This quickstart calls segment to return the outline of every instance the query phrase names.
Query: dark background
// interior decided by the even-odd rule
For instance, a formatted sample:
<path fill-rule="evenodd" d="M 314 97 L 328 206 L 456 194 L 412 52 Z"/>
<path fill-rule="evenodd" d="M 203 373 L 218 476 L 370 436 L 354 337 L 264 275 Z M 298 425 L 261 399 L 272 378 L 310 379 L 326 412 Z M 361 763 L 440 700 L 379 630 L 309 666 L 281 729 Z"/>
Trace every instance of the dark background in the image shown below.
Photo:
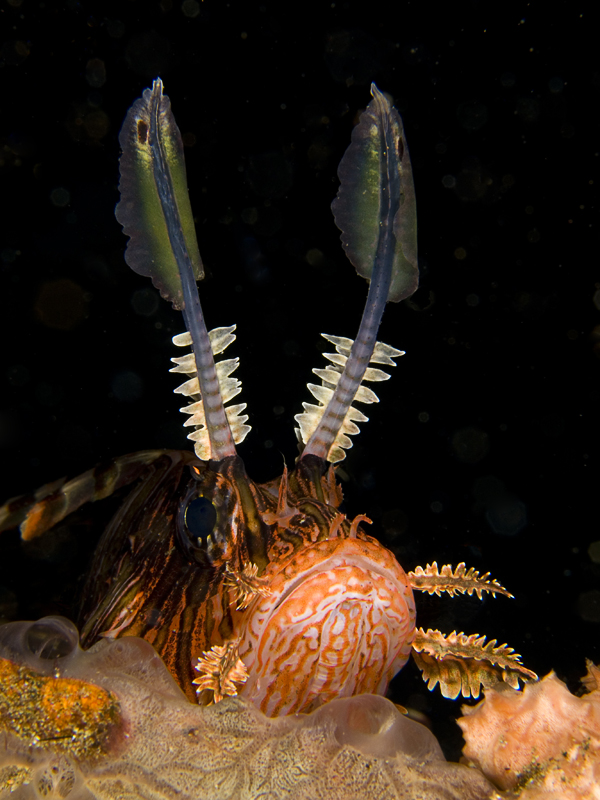
<path fill-rule="evenodd" d="M 329 207 L 337 189 L 336 170 L 373 81 L 393 98 L 403 118 L 412 159 L 418 204 L 421 287 L 411 300 L 387 309 L 380 339 L 408 351 L 381 394 L 342 469 L 349 514 L 368 513 L 376 535 L 392 548 L 406 569 L 432 561 L 466 564 L 491 573 L 517 596 L 515 600 L 420 599 L 419 624 L 486 634 L 514 647 L 540 675 L 553 668 L 574 687 L 588 657 L 600 660 L 600 573 L 598 521 L 598 455 L 600 304 L 597 228 L 597 181 L 600 74 L 590 21 L 577 4 L 486 4 L 323 3 L 314 4 L 194 2 L 47 3 L 3 0 L 0 12 L 0 184 L 2 194 L 0 240 L 0 433 L 1 495 L 7 498 L 124 453 L 156 447 L 186 447 L 174 376 L 169 376 L 170 337 L 184 328 L 179 316 L 123 263 L 124 238 L 114 217 L 118 178 L 118 132 L 128 107 L 160 74 L 185 140 L 190 191 L 202 256 L 210 275 L 200 290 L 209 327 L 238 323 L 238 340 L 227 352 L 241 357 L 239 372 L 254 431 L 239 449 L 252 478 L 269 480 L 296 456 L 292 416 L 300 411 L 312 367 L 324 365 L 319 332 L 355 336 L 367 288 L 343 256 Z M 83 516 L 76 533 L 62 531 L 46 543 L 22 548 L 15 533 L 0 536 L 0 611 L 9 619 L 73 613 L 71 604 L 95 534 Z M 393 684 L 393 700 L 424 710 L 454 755 L 457 739 L 447 739 L 459 705 L 429 693 L 411 665 Z M 96 523 L 112 510 L 92 509 Z"/>

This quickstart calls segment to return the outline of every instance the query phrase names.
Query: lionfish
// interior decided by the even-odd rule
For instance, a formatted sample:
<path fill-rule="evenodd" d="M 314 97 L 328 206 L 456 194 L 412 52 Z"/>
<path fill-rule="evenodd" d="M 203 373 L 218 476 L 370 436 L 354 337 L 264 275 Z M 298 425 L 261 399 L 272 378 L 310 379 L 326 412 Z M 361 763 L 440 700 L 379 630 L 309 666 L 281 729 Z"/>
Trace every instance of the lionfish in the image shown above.
<path fill-rule="evenodd" d="M 354 129 L 350 145 L 339 166 L 340 189 L 331 207 L 349 260 L 370 285 L 356 339 L 322 334 L 336 351 L 324 354 L 329 364 L 313 370 L 321 383 L 307 385 L 317 403 L 303 403 L 304 411 L 296 416 L 301 453 L 294 467 L 269 483 L 257 484 L 248 477 L 236 447 L 249 433 L 244 403 L 229 404 L 241 391 L 240 381 L 233 377 L 239 358 L 215 360 L 235 339 L 235 325 L 207 331 L 197 290 L 203 271 L 187 189 L 182 139 L 160 78 L 130 108 L 121 131 L 120 195 L 115 215 L 129 237 L 125 258 L 132 270 L 150 278 L 163 297 L 182 312 L 187 330 L 173 338 L 174 344 L 189 351 L 174 359 L 172 371 L 187 377 L 175 392 L 187 399 L 183 409 L 195 452 L 153 450 L 126 455 L 67 482 L 59 481 L 7 503 L 0 511 L 0 530 L 20 525 L 23 540 L 37 537 L 85 503 L 102 499 L 128 484 L 135 484 L 100 540 L 83 594 L 81 641 L 87 647 L 102 637 L 141 636 L 153 645 L 189 699 L 207 704 L 238 693 L 271 716 L 308 711 L 334 697 L 383 692 L 412 653 L 430 689 L 439 684 L 445 697 L 478 696 L 480 689 L 503 680 L 512 686 L 535 678 L 512 649 L 481 636 L 417 629 L 413 592 L 512 596 L 497 581 L 464 566 L 428 565 L 407 574 L 390 551 L 364 531 L 365 515 L 350 519 L 341 511 L 342 493 L 334 469 L 367 417 L 353 404 L 378 402 L 376 394 L 363 383 L 388 380 L 382 366 L 392 367 L 403 352 L 376 340 L 386 302 L 407 299 L 417 289 L 416 207 L 412 171 L 401 118 L 384 94 L 371 85 L 372 99 Z"/>

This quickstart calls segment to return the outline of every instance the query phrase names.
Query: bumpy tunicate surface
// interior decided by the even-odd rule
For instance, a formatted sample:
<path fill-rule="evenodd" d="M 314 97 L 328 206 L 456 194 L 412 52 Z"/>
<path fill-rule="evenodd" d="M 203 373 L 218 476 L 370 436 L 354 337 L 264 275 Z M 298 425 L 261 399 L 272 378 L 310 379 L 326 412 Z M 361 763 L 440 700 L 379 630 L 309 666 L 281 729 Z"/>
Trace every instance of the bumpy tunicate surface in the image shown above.
<path fill-rule="evenodd" d="M 410 800 L 472 800 L 491 797 L 492 786 L 474 769 L 445 762 L 435 737 L 425 728 L 401 715 L 394 705 L 382 697 L 366 695 L 332 701 L 311 714 L 269 719 L 242 699 L 231 698 L 206 708 L 189 703 L 149 643 L 133 637 L 101 642 L 85 652 L 79 648 L 76 629 L 66 620 L 54 617 L 34 623 L 13 623 L 0 627 L 0 655 L 9 676 L 0 697 L 0 799 L 5 800 L 59 800 L 120 799 L 238 800 L 287 798 L 295 800 Z M 61 720 L 74 718 L 72 735 L 47 740 L 42 731 L 55 727 L 54 712 L 27 704 L 33 688 L 36 697 L 57 680 L 63 680 L 72 705 L 85 696 L 85 709 L 71 717 L 60 707 Z M 83 728 L 97 725 L 96 714 L 104 725 L 102 737 L 86 737 Z"/>
<path fill-rule="evenodd" d="M 595 800 L 600 796 L 600 670 L 589 662 L 588 673 L 582 682 L 591 691 L 579 698 L 571 694 L 566 685 L 551 673 L 538 682 L 526 685 L 521 692 L 507 687 L 486 691 L 486 699 L 473 707 L 463 707 L 464 717 L 458 721 L 466 741 L 464 756 L 502 789 L 510 790 L 509 797 L 521 800 Z"/>

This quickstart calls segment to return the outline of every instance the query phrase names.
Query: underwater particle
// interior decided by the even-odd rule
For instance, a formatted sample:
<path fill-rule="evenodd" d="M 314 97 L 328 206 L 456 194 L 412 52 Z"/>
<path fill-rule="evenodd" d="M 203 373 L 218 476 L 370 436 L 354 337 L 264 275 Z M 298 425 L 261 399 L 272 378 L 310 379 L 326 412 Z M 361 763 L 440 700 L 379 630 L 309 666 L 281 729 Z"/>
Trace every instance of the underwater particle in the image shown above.
<path fill-rule="evenodd" d="M 110 123 L 108 116 L 102 109 L 95 109 L 86 114 L 84 120 L 84 127 L 86 132 L 90 139 L 98 141 L 105 137 L 109 131 Z"/>
<path fill-rule="evenodd" d="M 523 97 L 517 100 L 515 112 L 525 123 L 536 122 L 540 114 L 541 108 L 539 101 L 535 98 Z"/>
<path fill-rule="evenodd" d="M 515 85 L 516 81 L 515 75 L 510 72 L 504 72 L 500 79 L 500 82 L 503 88 L 511 88 Z"/>
<path fill-rule="evenodd" d="M 418 420 L 423 423 L 424 423 L 428 422 L 430 418 L 428 413 L 426 412 L 420 412 L 418 415 Z"/>
<path fill-rule="evenodd" d="M 337 31 L 328 35 L 325 46 L 324 59 L 330 74 L 334 81 L 348 85 L 369 83 L 374 75 L 382 71 L 390 60 L 396 57 L 395 46 L 381 37 L 375 37 L 358 28 Z"/>
<path fill-rule="evenodd" d="M 408 515 L 401 509 L 396 508 L 389 511 L 385 512 L 382 518 L 381 523 L 387 539 L 392 540 L 398 539 L 404 535 L 408 528 Z"/>
<path fill-rule="evenodd" d="M 325 260 L 323 252 L 317 248 L 312 248 L 307 251 L 305 259 L 309 265 L 317 267 L 323 265 Z"/>
<path fill-rule="evenodd" d="M 245 173 L 248 181 L 256 193 L 261 197 L 270 199 L 282 197 L 288 193 L 293 184 L 293 171 L 291 163 L 287 160 L 283 153 L 275 151 L 250 155 Z"/>
<path fill-rule="evenodd" d="M 466 303 L 471 307 L 475 307 L 479 305 L 480 299 L 478 295 L 473 293 L 470 293 L 466 298 Z"/>
<path fill-rule="evenodd" d="M 198 16 L 200 12 L 200 8 L 197 0 L 184 0 L 181 6 L 181 8 L 183 15 L 189 18 L 194 18 Z"/>
<path fill-rule="evenodd" d="M 477 463 L 483 459 L 489 451 L 490 443 L 488 434 L 483 430 L 470 426 L 459 430 L 454 433 L 451 440 L 451 446 L 454 454 L 458 460 L 464 463 L 473 464 Z"/>
<path fill-rule="evenodd" d="M 457 112 L 457 117 L 462 126 L 467 130 L 474 131 L 479 130 L 487 122 L 488 116 L 488 111 L 486 106 L 482 104 L 474 102 L 466 102 L 459 105 Z"/>
<path fill-rule="evenodd" d="M 550 413 L 535 422 L 537 424 L 545 436 L 552 438 L 557 438 L 564 434 L 566 430 L 566 424 L 564 418 L 557 413 Z"/>
<path fill-rule="evenodd" d="M 159 296 L 153 288 L 147 287 L 145 288 L 136 290 L 132 295 L 131 300 L 131 305 L 135 313 L 141 316 L 150 317 L 156 313 L 159 307 Z"/>
<path fill-rule="evenodd" d="M 0 250 L 0 261 L 5 264 L 10 264 L 15 262 L 17 258 L 21 253 L 19 251 L 12 248 L 7 247 Z"/>
<path fill-rule="evenodd" d="M 460 171 L 456 176 L 456 185 L 455 190 L 458 196 L 463 200 L 469 202 L 475 202 L 493 199 L 493 194 L 498 188 L 496 185 L 495 179 L 476 156 L 466 158 Z"/>
<path fill-rule="evenodd" d="M 34 305 L 34 311 L 38 320 L 47 327 L 64 331 L 73 330 L 87 317 L 88 305 L 86 294 L 81 286 L 70 279 L 63 278 L 44 282 L 41 286 Z"/>
<path fill-rule="evenodd" d="M 106 83 L 106 69 L 104 61 L 98 58 L 92 58 L 87 61 L 85 75 L 87 83 L 94 88 L 100 88 Z"/>
<path fill-rule="evenodd" d="M 442 183 L 445 188 L 455 188 L 456 186 L 456 179 L 453 175 L 447 174 L 449 175 L 445 175 L 442 179 Z"/>
<path fill-rule="evenodd" d="M 50 194 L 50 199 L 53 205 L 57 207 L 66 207 L 70 202 L 70 192 L 66 188 L 62 187 L 55 187 Z"/>
<path fill-rule="evenodd" d="M 65 751 L 80 759 L 93 757 L 107 751 L 111 734 L 120 721 L 120 706 L 116 696 L 98 686 L 76 679 L 59 678 L 43 676 L 23 666 L 19 666 L 5 659 L 0 659 L 0 723 L 21 739 L 34 746 L 42 742 L 48 747 L 51 741 L 53 749 Z"/>
<path fill-rule="evenodd" d="M 588 622 L 600 623 L 600 591 L 596 590 L 589 590 L 591 591 L 581 593 L 578 598 L 578 611 L 581 618 Z"/>
<path fill-rule="evenodd" d="M 249 207 L 244 209 L 243 209 L 240 215 L 242 220 L 245 224 L 252 225 L 256 224 L 259 216 L 257 207 Z"/>
<path fill-rule="evenodd" d="M 520 532 L 527 525 L 527 518 L 525 505 L 514 496 L 507 494 L 491 508 L 486 511 L 485 516 L 495 533 L 512 536 Z"/>
<path fill-rule="evenodd" d="M 136 373 L 130 370 L 123 370 L 116 373 L 113 377 L 111 383 L 111 390 L 116 398 L 122 402 L 133 403 L 138 401 L 143 396 L 143 382 L 140 376 Z"/>
<path fill-rule="evenodd" d="M 10 589 L 4 586 L 0 585 L 0 622 L 4 622 L 15 618 L 18 610 L 18 602 L 16 594 Z"/>
<path fill-rule="evenodd" d="M 54 407 L 60 404 L 64 398 L 64 390 L 58 385 L 50 384 L 44 381 L 42 381 L 35 385 L 35 395 L 38 402 L 42 405 L 49 407 Z"/>
<path fill-rule="evenodd" d="M 114 39 L 122 38 L 125 32 L 125 26 L 123 22 L 119 20 L 112 20 L 108 19 L 110 20 L 106 20 L 105 25 L 106 30 L 109 36 Z"/>
<path fill-rule="evenodd" d="M 3 63 L 13 66 L 18 66 L 26 60 L 30 53 L 30 48 L 26 41 L 19 40 L 13 40 L 4 42 L 0 48 L 0 57 Z"/>
<path fill-rule="evenodd" d="M 133 71 L 140 76 L 157 75 L 167 72 L 175 54 L 170 40 L 153 30 L 147 30 L 133 36 L 127 45 L 125 52 L 126 60 Z"/>
<path fill-rule="evenodd" d="M 589 545 L 587 552 L 590 558 L 594 563 L 600 564 L 600 540 L 593 542 Z"/>
<path fill-rule="evenodd" d="M 327 168 L 332 151 L 331 147 L 324 141 L 317 139 L 310 146 L 307 153 L 307 159 L 310 165 L 316 170 L 321 170 Z M 320 124 L 324 125 L 328 123 L 328 119 L 325 117 L 321 117 Z"/>
<path fill-rule="evenodd" d="M 494 476 L 489 475 L 477 479 L 473 485 L 473 493 L 476 499 L 475 510 L 484 512 L 485 518 L 492 529 L 496 534 L 514 536 L 527 526 L 527 512 L 525 504 L 515 495 L 507 490 L 503 482 Z"/>
<path fill-rule="evenodd" d="M 31 379 L 31 372 L 25 365 L 17 364 L 19 365 L 14 365 L 8 368 L 6 372 L 6 377 L 10 385 L 17 387 L 25 386 Z"/>

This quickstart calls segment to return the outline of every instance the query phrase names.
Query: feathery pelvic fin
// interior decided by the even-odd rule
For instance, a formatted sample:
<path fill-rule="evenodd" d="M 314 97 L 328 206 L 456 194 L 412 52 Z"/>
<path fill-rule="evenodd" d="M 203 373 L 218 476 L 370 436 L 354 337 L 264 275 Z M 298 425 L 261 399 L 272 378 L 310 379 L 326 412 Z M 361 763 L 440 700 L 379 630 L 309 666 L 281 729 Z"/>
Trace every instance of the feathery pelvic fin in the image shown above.
<path fill-rule="evenodd" d="M 471 596 L 474 592 L 481 601 L 484 592 L 494 596 L 501 594 L 512 599 L 513 595 L 500 584 L 496 579 L 491 579 L 489 571 L 481 576 L 479 571 L 472 568 L 467 569 L 464 562 L 459 563 L 454 572 L 451 565 L 445 565 L 439 570 L 435 560 L 431 565 L 427 564 L 425 569 L 419 566 L 407 574 L 413 590 L 423 591 L 431 595 L 435 594 L 439 596 L 444 592 L 452 596 L 459 594 L 467 594 Z"/>
<path fill-rule="evenodd" d="M 322 381 L 322 385 L 307 384 L 308 388 L 320 405 L 303 402 L 304 412 L 295 416 L 299 426 L 296 430 L 297 438 L 307 444 L 317 427 L 331 399 L 350 356 L 353 340 L 348 338 L 321 334 L 326 340 L 335 345 L 336 352 L 322 354 L 333 364 L 328 364 L 324 370 L 316 368 L 312 370 Z M 326 457 L 331 464 L 345 459 L 344 450 L 352 447 L 352 441 L 347 437 L 360 433 L 356 422 L 365 422 L 369 419 L 362 412 L 351 405 L 347 411 Z M 396 366 L 394 359 L 405 354 L 399 350 L 381 342 L 376 342 L 374 350 L 369 362 L 392 366 Z M 375 393 L 360 382 L 353 400 L 364 403 L 376 403 L 380 401 Z M 361 381 L 377 382 L 389 380 L 389 374 L 377 368 L 367 367 Z"/>
<path fill-rule="evenodd" d="M 194 431 L 187 436 L 193 441 L 196 454 L 201 460 L 209 460 L 211 456 L 211 447 L 203 401 L 198 378 L 195 358 L 193 352 L 170 360 L 177 365 L 169 370 L 174 373 L 183 373 L 192 377 L 175 389 L 174 393 L 190 398 L 190 403 L 179 410 L 192 416 L 184 423 L 184 427 L 194 426 Z M 223 406 L 241 392 L 241 382 L 236 378 L 230 377 L 239 365 L 239 357 L 214 362 Z M 249 416 L 240 414 L 246 407 L 245 402 L 224 408 L 234 441 L 238 445 L 252 428 L 245 424 Z M 214 356 L 223 352 L 236 338 L 235 334 L 236 324 L 228 327 L 216 328 L 208 333 L 212 352 Z M 191 346 L 192 340 L 188 331 L 173 337 L 172 342 L 179 347 Z"/>
<path fill-rule="evenodd" d="M 521 656 L 505 644 L 497 646 L 497 640 L 486 641 L 486 637 L 476 634 L 468 635 L 455 631 L 447 636 L 437 630 L 418 628 L 412 645 L 414 659 L 431 691 L 439 683 L 444 698 L 455 699 L 460 693 L 464 697 L 478 698 L 481 686 L 485 689 L 493 687 L 500 683 L 506 683 L 515 689 L 519 689 L 519 682 L 536 681 L 538 675 L 521 665 Z"/>

